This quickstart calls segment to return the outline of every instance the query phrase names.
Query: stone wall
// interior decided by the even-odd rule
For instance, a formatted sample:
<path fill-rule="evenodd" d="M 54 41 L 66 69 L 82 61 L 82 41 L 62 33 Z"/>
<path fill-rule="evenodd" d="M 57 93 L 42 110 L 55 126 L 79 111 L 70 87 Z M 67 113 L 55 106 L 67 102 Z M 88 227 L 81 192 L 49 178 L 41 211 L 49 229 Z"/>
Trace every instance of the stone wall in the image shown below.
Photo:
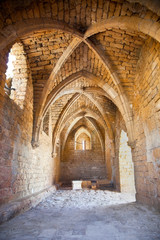
<path fill-rule="evenodd" d="M 86 133 L 82 133 L 74 140 L 76 141 L 76 145 L 75 150 L 90 150 L 91 148 L 91 140 L 87 134 Z"/>
<path fill-rule="evenodd" d="M 85 159 L 89 168 L 88 175 L 97 175 L 96 171 L 90 171 L 95 156 L 95 163 L 99 170 L 98 176 L 103 176 L 113 180 L 119 190 L 121 188 L 119 158 L 120 137 L 122 129 L 128 134 L 132 150 L 135 168 L 137 199 L 155 206 L 159 206 L 160 198 L 160 110 L 160 67 L 159 63 L 160 44 L 149 37 L 160 40 L 160 34 L 159 19 L 160 13 L 159 1 L 141 0 L 115 0 L 71 1 L 56 0 L 36 1 L 32 0 L 22 1 L 5 0 L 0 2 L 0 123 L 0 194 L 3 202 L 21 198 L 38 191 L 52 184 L 52 168 L 57 180 L 59 175 L 59 159 L 63 156 L 61 164 L 67 179 L 74 174 L 73 165 L 78 177 L 84 176 L 86 169 L 76 164 Z M 75 120 L 75 116 L 79 118 L 83 116 L 88 116 L 104 126 L 103 134 L 105 148 L 104 152 L 100 149 L 101 145 L 95 137 L 95 148 L 82 152 L 75 151 L 73 135 L 69 136 L 64 155 L 60 156 L 61 145 L 62 141 L 58 142 L 64 127 L 67 131 Z M 4 88 L 7 57 L 10 46 L 16 42 L 14 50 L 17 58 L 14 66 L 13 86 L 17 90 L 9 96 L 5 95 Z M 40 147 L 32 150 L 31 143 L 33 129 L 33 140 L 37 140 L 37 129 L 39 130 L 41 120 L 43 120 L 43 129 L 48 136 L 43 133 L 40 137 Z M 53 135 L 53 144 L 57 151 L 53 151 L 53 156 L 56 160 L 54 167 L 51 155 L 51 131 Z M 117 117 L 115 121 L 115 113 L 117 108 L 121 111 L 122 118 L 117 111 Z M 44 108 L 49 114 L 44 118 Z M 48 109 L 50 102 L 55 103 Z M 108 130 L 108 138 L 104 135 Z M 104 170 L 106 165 L 108 171 Z"/>
<path fill-rule="evenodd" d="M 65 181 L 81 179 L 105 179 L 106 177 L 106 168 L 104 156 L 104 152 L 101 145 L 96 132 L 91 128 L 89 131 L 91 135 L 91 149 L 89 150 L 75 150 L 75 129 L 73 129 L 73 130 L 68 137 L 61 162 L 60 173 L 60 179 L 61 181 Z"/>
<path fill-rule="evenodd" d="M 46 188 L 52 184 L 53 163 L 51 156 L 51 140 L 45 134 L 41 135 L 40 140 L 40 145 L 37 149 L 33 149 L 31 145 L 32 136 L 33 118 L 33 92 L 32 81 L 29 68 L 26 68 L 27 64 L 26 59 L 22 59 L 26 61 L 24 64 L 26 70 L 22 73 L 18 80 L 23 79 L 25 74 L 25 81 L 20 81 L 16 88 L 20 87 L 21 89 L 25 89 L 25 92 L 21 91 L 20 90 L 21 94 L 17 95 L 16 94 L 16 98 L 10 99 L 10 97 L 3 92 L 4 96 L 0 93 L 0 156 L 1 154 L 0 163 L 0 203 L 2 204 L 15 199 L 19 199 L 40 191 Z M 24 70 L 22 61 L 21 70 Z"/>
<path fill-rule="evenodd" d="M 121 191 L 122 192 L 126 192 L 135 193 L 135 189 L 134 170 L 134 164 L 133 164 L 131 148 L 128 144 L 128 138 L 124 121 L 119 111 L 117 111 L 116 117 L 115 136 L 115 156 L 114 173 L 115 177 L 116 189 Z"/>
<path fill-rule="evenodd" d="M 120 188 L 121 192 L 131 193 L 135 194 L 135 186 L 134 169 L 134 165 L 132 159 L 132 154 L 130 146 L 128 146 L 128 138 L 127 133 L 122 130 L 121 133 L 120 138 L 119 155 L 119 163 L 120 181 Z"/>
<path fill-rule="evenodd" d="M 135 82 L 135 91 L 136 93 L 133 106 L 135 116 L 134 120 L 135 124 L 135 130 L 136 146 L 134 150 L 134 154 L 135 174 L 136 178 L 137 200 L 159 207 L 160 205 L 160 139 L 160 44 L 152 39 L 150 37 L 143 47 L 138 65 L 137 72 L 137 76 Z"/>

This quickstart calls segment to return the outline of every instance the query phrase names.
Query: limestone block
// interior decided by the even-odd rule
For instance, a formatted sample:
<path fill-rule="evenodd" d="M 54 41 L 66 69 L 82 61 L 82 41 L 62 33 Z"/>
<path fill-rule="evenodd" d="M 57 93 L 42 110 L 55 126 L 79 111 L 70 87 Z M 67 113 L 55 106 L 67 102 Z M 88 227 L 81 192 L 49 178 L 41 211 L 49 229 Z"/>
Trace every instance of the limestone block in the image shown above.
<path fill-rule="evenodd" d="M 75 180 L 77 181 L 72 181 L 72 189 L 75 190 L 82 189 L 82 181 Z"/>

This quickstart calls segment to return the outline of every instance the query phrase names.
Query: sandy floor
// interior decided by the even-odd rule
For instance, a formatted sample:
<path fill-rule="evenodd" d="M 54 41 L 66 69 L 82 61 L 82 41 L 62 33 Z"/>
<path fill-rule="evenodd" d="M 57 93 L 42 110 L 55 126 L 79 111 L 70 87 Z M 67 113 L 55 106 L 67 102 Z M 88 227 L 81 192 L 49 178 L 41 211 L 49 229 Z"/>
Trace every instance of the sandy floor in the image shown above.
<path fill-rule="evenodd" d="M 160 240 L 160 214 L 146 207 L 136 203 L 134 197 L 128 194 L 123 194 L 109 191 L 79 190 L 66 191 L 62 190 L 56 192 L 36 207 L 25 213 L 16 217 L 8 222 L 0 226 L 0 240 L 69 240 L 115 240 Z"/>

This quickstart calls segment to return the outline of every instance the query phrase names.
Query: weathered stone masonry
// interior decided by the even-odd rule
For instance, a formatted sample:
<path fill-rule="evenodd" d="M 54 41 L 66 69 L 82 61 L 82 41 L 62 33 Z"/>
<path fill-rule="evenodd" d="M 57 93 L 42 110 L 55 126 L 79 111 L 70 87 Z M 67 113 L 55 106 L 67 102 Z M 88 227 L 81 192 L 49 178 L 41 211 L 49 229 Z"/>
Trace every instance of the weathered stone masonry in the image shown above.
<path fill-rule="evenodd" d="M 21 1 L 1 0 L 0 5 L 0 203 L 3 204 L 37 194 L 62 180 L 93 177 L 104 178 L 112 182 L 117 190 L 131 191 L 132 187 L 124 183 L 124 179 L 132 173 L 134 165 L 134 173 L 137 201 L 149 204 L 159 209 L 160 205 L 160 54 L 160 6 L 158 1 L 142 0 L 80 0 L 76 1 L 56 0 Z M 89 132 L 94 132 L 93 143 L 94 147 L 83 152 L 74 150 L 75 130 L 82 127 Z M 6 73 L 8 58 L 10 50 L 17 59 L 13 62 L 14 68 L 10 85 L 16 89 L 9 95 L 5 94 Z M 130 162 L 121 162 L 120 156 L 123 152 L 120 148 L 122 144 L 121 138 L 123 132 L 125 137 L 124 147 L 128 145 L 127 149 L 132 152 L 132 158 Z M 92 167 L 97 168 L 97 174 L 91 171 Z M 80 141 L 86 140 L 83 133 Z"/>

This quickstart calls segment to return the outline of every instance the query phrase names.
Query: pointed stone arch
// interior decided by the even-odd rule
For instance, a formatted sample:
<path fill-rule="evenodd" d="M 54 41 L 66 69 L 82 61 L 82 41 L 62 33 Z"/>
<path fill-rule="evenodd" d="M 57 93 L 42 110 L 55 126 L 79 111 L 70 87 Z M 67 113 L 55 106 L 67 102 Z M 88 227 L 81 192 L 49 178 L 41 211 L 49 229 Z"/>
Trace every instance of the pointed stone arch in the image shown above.
<path fill-rule="evenodd" d="M 84 35 L 84 38 L 88 38 L 91 36 L 100 32 L 103 32 L 108 29 L 114 28 L 127 30 L 141 32 L 150 36 L 159 42 L 160 42 L 160 24 L 157 22 L 153 20 L 149 19 L 143 19 L 139 17 L 131 16 L 132 17 L 124 16 L 121 16 L 117 17 L 113 17 L 109 19 L 96 23 L 90 26 L 86 31 Z"/>
<path fill-rule="evenodd" d="M 13 25 L 8 26 L 1 31 L 0 40 L 1 38 L 0 48 L 1 50 L 13 43 L 23 35 L 30 33 L 37 30 L 52 29 L 56 29 L 60 30 L 65 31 L 75 36 L 77 43 L 73 44 L 75 49 L 82 41 L 86 42 L 92 49 L 91 43 L 88 38 L 96 33 L 104 31 L 105 29 L 115 27 L 113 28 L 129 29 L 147 34 L 158 41 L 160 41 L 160 24 L 154 20 L 144 19 L 137 17 L 119 16 L 121 17 L 113 17 L 109 19 L 103 21 L 99 23 L 94 24 L 90 26 L 84 35 L 74 28 L 65 23 L 49 18 L 26 19 L 25 21 L 21 21 L 17 22 Z M 132 142 L 134 141 L 134 136 L 132 136 L 133 129 L 132 116 L 132 112 L 130 108 L 129 104 L 126 104 L 126 98 L 122 88 L 120 86 L 121 94 L 119 97 L 123 105 L 122 109 L 126 111 L 121 115 L 128 119 L 126 124 L 128 128 L 132 128 L 129 132 L 129 141 Z M 37 114 L 36 115 L 39 120 L 35 120 L 34 127 L 34 132 L 39 131 L 40 119 L 42 117 Z M 115 73 L 111 71 L 112 75 L 116 79 Z M 35 140 L 35 133 L 33 135 L 33 143 Z M 144 3 L 143 1 L 143 5 L 145 5 Z"/>
<path fill-rule="evenodd" d="M 88 149 L 91 149 L 92 139 L 91 135 L 89 131 L 86 127 L 82 126 L 80 126 L 76 132 L 75 135 L 75 151 L 77 148 L 77 140 L 81 134 L 85 134 L 88 138 L 89 139 L 88 144 L 88 146 L 89 144 Z"/>
<path fill-rule="evenodd" d="M 117 107 L 123 116 L 126 123 L 130 142 L 133 142 L 132 129 L 132 119 L 130 116 L 129 120 L 127 116 L 126 117 L 126 112 L 124 109 L 124 107 L 118 94 L 111 86 L 106 83 L 102 81 L 96 76 L 89 72 L 85 71 L 82 70 L 71 75 L 62 81 L 58 86 L 54 88 L 48 97 L 46 102 L 45 107 L 43 111 L 43 115 L 47 110 L 51 103 L 53 103 L 54 100 L 58 98 L 58 93 L 59 95 L 61 91 L 65 89 L 66 85 L 67 86 L 74 81 L 82 77 L 86 78 L 91 80 L 97 85 L 106 93 L 106 97 L 110 96 L 109 97 L 112 101 Z M 39 128 L 36 128 L 33 134 L 33 141 L 35 141 L 36 142 L 38 140 Z M 82 90 L 81 93 L 83 92 Z"/>
<path fill-rule="evenodd" d="M 80 119 L 84 117 L 88 119 L 88 121 L 92 121 L 89 119 L 93 119 L 97 122 L 105 129 L 105 125 L 103 119 L 102 121 L 101 116 L 98 115 L 90 109 L 86 108 L 88 109 L 84 109 L 75 111 L 71 117 L 71 118 L 74 117 L 74 121 L 72 121 L 72 122 L 67 130 L 67 132 L 66 132 L 62 146 L 62 151 L 63 151 L 66 141 L 70 132 L 73 127 Z M 101 144 L 103 150 L 104 148 L 104 140 L 101 134 L 98 130 L 96 125 L 94 123 L 94 128 L 95 128 L 99 137 Z M 65 125 L 63 126 L 61 132 L 64 129 Z"/>
<path fill-rule="evenodd" d="M 80 97 L 80 94 L 76 93 L 75 94 L 71 99 L 66 105 L 63 110 L 56 124 L 53 134 L 53 138 L 52 143 L 53 141 L 53 146 L 56 145 L 57 140 L 55 140 L 60 138 L 58 136 L 57 138 L 58 132 L 62 132 L 58 129 L 60 129 L 64 119 L 69 110 L 72 106 L 75 101 Z M 113 139 L 113 134 L 111 126 L 105 113 L 103 109 L 99 103 L 88 93 L 87 94 L 84 90 L 83 95 L 84 95 L 95 105 L 100 112 L 100 113 L 103 118 L 107 128 L 110 139 Z M 75 91 L 78 92 L 78 90 Z M 80 92 L 82 95 L 81 91 Z"/>

